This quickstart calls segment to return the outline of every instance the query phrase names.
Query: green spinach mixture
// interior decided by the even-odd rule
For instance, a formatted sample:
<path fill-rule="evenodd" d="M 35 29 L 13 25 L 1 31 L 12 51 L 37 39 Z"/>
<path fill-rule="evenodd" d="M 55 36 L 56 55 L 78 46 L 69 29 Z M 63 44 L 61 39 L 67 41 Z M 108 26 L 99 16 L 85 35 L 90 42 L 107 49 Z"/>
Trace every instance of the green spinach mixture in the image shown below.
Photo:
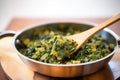
<path fill-rule="evenodd" d="M 22 40 L 21 42 L 25 47 L 24 49 L 20 49 L 20 52 L 24 54 L 26 56 L 32 59 L 42 62 L 56 64 L 78 64 L 88 62 L 94 61 L 104 57 L 111 53 L 114 49 L 114 44 L 110 43 L 111 44 L 106 43 L 104 39 L 98 34 L 95 35 L 91 38 L 84 44 L 83 45 L 77 52 L 70 54 L 70 53 L 74 51 L 77 45 L 77 44 L 74 40 L 70 39 L 63 38 L 63 36 L 70 35 L 74 34 L 79 33 L 82 31 L 73 27 L 64 27 L 60 26 L 62 27 L 47 27 L 38 33 L 39 32 L 34 32 L 32 38 L 27 38 Z"/>

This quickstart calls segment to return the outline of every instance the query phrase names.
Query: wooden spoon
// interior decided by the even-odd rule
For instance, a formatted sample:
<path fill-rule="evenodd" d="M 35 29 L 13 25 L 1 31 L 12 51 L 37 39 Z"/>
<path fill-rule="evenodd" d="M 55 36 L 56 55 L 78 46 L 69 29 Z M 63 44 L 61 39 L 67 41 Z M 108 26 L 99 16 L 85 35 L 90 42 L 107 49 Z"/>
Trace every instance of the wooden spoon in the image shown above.
<path fill-rule="evenodd" d="M 87 40 L 96 33 L 105 28 L 114 23 L 120 19 L 120 14 L 117 15 L 111 18 L 99 25 L 90 29 L 85 31 L 81 33 L 75 34 L 76 35 L 65 36 L 65 38 L 72 39 L 78 43 L 78 46 L 77 46 L 75 51 L 74 52 L 78 50 L 81 46 L 84 42 L 85 44 L 86 39 Z M 71 55 L 73 53 L 72 51 Z"/>

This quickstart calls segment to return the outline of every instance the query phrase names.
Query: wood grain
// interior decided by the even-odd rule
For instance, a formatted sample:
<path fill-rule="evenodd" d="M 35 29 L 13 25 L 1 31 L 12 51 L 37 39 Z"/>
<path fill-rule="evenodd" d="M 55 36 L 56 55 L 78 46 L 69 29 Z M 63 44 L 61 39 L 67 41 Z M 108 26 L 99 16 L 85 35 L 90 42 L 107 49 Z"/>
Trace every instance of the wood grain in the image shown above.
<path fill-rule="evenodd" d="M 15 80 L 68 80 L 64 78 L 58 78 L 50 77 L 36 73 L 37 72 L 34 72 L 20 60 L 16 53 L 13 49 L 12 44 L 11 46 L 12 40 L 11 36 L 6 38 L 0 40 L 0 59 L 2 67 L 7 75 L 12 79 Z M 113 80 L 117 78 L 119 75 L 120 77 L 120 67 L 119 69 L 120 63 L 120 51 L 118 51 L 114 56 L 110 62 L 102 69 L 95 73 L 87 76 L 85 76 L 69 79 L 70 80 L 82 80 L 80 79 L 85 80 Z M 8 27 L 7 26 L 6 30 L 13 30 L 18 31 L 24 28 L 33 24 L 34 24 L 47 21 L 52 20 L 54 21 L 59 20 L 70 20 L 70 21 L 74 20 L 79 21 L 77 20 L 82 21 L 86 21 L 91 22 L 100 23 L 106 20 L 108 18 L 102 19 L 95 19 L 87 18 L 81 19 L 83 18 L 77 19 L 38 19 L 40 18 L 36 19 L 32 18 L 33 19 L 27 18 L 29 19 L 25 18 L 14 18 L 10 23 Z M 116 32 L 116 33 L 120 35 L 120 31 L 119 27 L 120 23 L 118 21 L 117 23 L 109 27 L 111 29 Z M 6 77 L 6 79 L 2 77 L 2 79 L 0 74 L 0 76 L 0 80 L 8 80 Z M 1 70 L 0 72 L 2 72 Z"/>

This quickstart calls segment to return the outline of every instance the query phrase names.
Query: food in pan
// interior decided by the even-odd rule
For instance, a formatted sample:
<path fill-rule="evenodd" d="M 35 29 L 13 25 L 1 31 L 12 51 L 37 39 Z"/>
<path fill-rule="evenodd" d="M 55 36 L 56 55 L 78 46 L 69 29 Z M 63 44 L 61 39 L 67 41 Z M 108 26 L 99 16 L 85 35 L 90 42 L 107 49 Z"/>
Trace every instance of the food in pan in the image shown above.
<path fill-rule="evenodd" d="M 66 39 L 62 37 L 82 32 L 81 30 L 76 28 L 76 27 L 69 26 L 65 27 L 61 25 L 62 26 L 55 27 L 49 26 L 43 29 L 42 31 L 38 32 L 34 32 L 32 38 L 26 38 L 22 40 L 21 39 L 21 44 L 24 45 L 24 49 L 21 48 L 20 51 L 21 53 L 30 58 L 41 62 L 56 64 L 77 64 L 89 62 L 97 60 L 106 56 L 111 53 L 114 49 L 114 44 L 110 43 L 108 43 L 103 39 L 101 35 L 97 34 L 95 35 L 91 38 L 84 44 L 83 45 L 78 51 L 72 54 L 69 54 L 73 51 L 74 51 L 77 45 L 77 44 L 74 40 L 70 39 Z"/>

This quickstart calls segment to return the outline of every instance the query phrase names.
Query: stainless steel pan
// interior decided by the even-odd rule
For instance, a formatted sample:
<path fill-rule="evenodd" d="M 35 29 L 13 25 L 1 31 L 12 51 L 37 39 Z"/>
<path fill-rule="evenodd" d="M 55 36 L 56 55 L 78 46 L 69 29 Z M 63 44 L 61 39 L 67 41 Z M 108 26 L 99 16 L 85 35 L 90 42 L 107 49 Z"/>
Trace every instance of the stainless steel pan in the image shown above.
<path fill-rule="evenodd" d="M 15 50 L 23 62 L 27 65 L 32 69 L 35 71 L 48 76 L 57 77 L 76 77 L 90 74 L 95 72 L 99 70 L 107 64 L 111 59 L 114 54 L 118 48 L 118 46 L 120 45 L 119 38 L 112 30 L 106 28 L 100 32 L 97 34 L 99 34 L 109 43 L 113 43 L 115 46 L 115 48 L 113 52 L 112 52 L 107 56 L 98 60 L 91 62 L 84 63 L 78 64 L 53 64 L 45 63 L 37 61 L 36 61 L 25 56 L 19 52 L 19 46 L 18 44 L 19 40 L 23 39 L 27 37 L 31 37 L 32 33 L 36 31 L 37 32 L 38 30 L 38 32 L 42 30 L 42 29 L 47 27 L 49 25 L 55 27 L 56 27 L 62 24 L 63 25 L 68 26 L 75 25 L 80 28 L 78 29 L 86 30 L 94 26 L 95 26 L 95 25 L 88 23 L 72 22 L 61 22 L 57 21 L 59 22 L 50 22 L 38 24 L 30 27 L 26 29 L 24 29 L 17 33 L 7 31 L 9 32 L 4 31 L 6 32 L 3 33 L 2 31 L 0 34 L 0 38 L 2 38 L 6 36 L 11 36 L 15 35 L 13 39 L 13 46 Z M 119 45 L 117 44 L 119 43 Z M 21 67 L 22 69 L 22 66 Z"/>

